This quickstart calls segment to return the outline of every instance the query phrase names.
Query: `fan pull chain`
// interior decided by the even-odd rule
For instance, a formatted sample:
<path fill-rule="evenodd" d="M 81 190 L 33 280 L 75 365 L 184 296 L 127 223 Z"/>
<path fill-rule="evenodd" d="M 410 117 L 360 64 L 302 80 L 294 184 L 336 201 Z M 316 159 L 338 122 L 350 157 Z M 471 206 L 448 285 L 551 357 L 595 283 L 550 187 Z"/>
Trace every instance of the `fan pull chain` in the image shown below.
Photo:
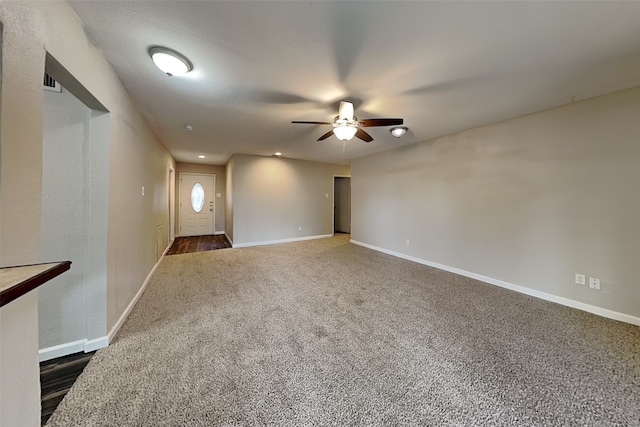
<path fill-rule="evenodd" d="M 346 165 L 346 145 L 347 141 L 345 140 L 343 140 L 343 164 Z"/>

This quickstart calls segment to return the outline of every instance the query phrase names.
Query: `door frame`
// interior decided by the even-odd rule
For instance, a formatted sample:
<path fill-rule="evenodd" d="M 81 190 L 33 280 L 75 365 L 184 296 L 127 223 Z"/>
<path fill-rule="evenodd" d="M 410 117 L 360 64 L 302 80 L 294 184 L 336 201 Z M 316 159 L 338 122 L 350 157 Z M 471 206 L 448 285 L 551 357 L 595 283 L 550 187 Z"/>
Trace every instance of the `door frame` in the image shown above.
<path fill-rule="evenodd" d="M 178 177 L 179 181 L 177 190 L 178 212 L 178 231 L 177 236 L 181 236 L 181 222 L 182 210 L 181 197 L 182 181 L 183 175 L 189 175 L 204 176 L 213 177 L 213 199 L 212 228 L 212 234 L 216 234 L 216 209 L 217 211 L 216 202 L 216 184 L 217 186 L 216 174 L 203 173 L 189 172 L 180 172 Z"/>
<path fill-rule="evenodd" d="M 176 220 L 175 215 L 175 197 L 177 193 L 175 186 L 176 182 L 175 177 L 175 168 L 171 165 L 169 165 L 169 190 L 168 194 L 169 204 L 169 220 L 168 247 L 172 244 L 175 239 L 176 234 L 175 231 L 175 224 Z"/>
<path fill-rule="evenodd" d="M 336 185 L 336 178 L 349 178 L 349 184 L 351 188 L 351 175 L 333 175 L 333 181 L 332 206 L 332 234 L 335 234 L 335 222 L 336 212 L 335 197 L 336 189 L 335 191 Z M 350 214 L 349 223 L 349 231 L 351 234 L 351 216 Z M 351 212 L 351 190 L 350 193 L 349 203 L 350 207 L 349 211 Z"/>

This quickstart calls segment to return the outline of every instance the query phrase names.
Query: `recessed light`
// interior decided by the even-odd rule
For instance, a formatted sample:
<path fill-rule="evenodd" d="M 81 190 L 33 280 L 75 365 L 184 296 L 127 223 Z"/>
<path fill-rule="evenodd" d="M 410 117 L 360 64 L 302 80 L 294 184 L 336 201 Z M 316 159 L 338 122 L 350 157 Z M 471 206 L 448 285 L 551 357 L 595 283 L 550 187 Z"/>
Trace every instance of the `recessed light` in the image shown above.
<path fill-rule="evenodd" d="M 193 130 L 193 126 L 191 125 L 185 125 L 185 129 L 189 131 L 192 131 Z"/>
<path fill-rule="evenodd" d="M 203 159 L 206 157 L 203 155 L 199 155 L 198 158 Z"/>
<path fill-rule="evenodd" d="M 153 61 L 158 68 L 170 76 L 175 76 L 187 73 L 193 69 L 193 65 L 190 60 L 180 53 L 168 48 L 160 46 L 151 46 L 148 51 Z"/>
<path fill-rule="evenodd" d="M 282 156 L 282 153 L 280 152 L 275 152 L 274 155 L 277 156 Z"/>

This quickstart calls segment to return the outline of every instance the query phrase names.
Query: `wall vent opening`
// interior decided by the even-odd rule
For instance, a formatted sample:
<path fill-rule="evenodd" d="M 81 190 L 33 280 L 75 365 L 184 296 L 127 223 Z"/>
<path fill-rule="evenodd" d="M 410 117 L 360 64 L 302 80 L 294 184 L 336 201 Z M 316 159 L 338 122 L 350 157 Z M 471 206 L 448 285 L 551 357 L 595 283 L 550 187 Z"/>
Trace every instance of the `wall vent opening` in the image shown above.
<path fill-rule="evenodd" d="M 44 75 L 44 79 L 43 86 L 45 90 L 47 90 L 55 92 L 61 92 L 62 88 L 60 84 L 52 77 L 46 73 Z"/>

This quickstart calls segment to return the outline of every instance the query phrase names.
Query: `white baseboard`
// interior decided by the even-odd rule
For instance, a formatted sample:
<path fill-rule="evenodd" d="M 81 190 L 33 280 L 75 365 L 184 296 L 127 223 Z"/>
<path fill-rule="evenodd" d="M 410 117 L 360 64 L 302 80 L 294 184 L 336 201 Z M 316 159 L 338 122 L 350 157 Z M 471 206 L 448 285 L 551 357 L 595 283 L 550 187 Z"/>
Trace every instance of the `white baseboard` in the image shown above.
<path fill-rule="evenodd" d="M 84 352 L 89 352 L 97 350 L 101 348 L 107 347 L 109 343 L 109 339 L 108 336 L 104 336 L 96 339 L 86 340 L 84 347 Z"/>
<path fill-rule="evenodd" d="M 218 231 L 214 232 L 214 235 L 222 235 L 227 234 L 223 231 Z"/>
<path fill-rule="evenodd" d="M 108 344 L 108 336 L 104 336 L 99 338 L 88 340 L 90 339 L 84 339 L 45 348 L 39 350 L 39 361 L 42 362 L 72 354 L 83 352 L 85 353 L 94 351 L 107 346 Z"/>
<path fill-rule="evenodd" d="M 299 241 L 310 240 L 324 238 L 333 237 L 333 234 L 325 234 L 327 235 L 322 235 L 308 236 L 296 238 L 284 239 L 278 240 L 264 241 L 248 243 L 235 244 L 234 245 L 232 241 L 232 247 L 236 248 L 267 245 L 292 242 Z"/>
<path fill-rule="evenodd" d="M 87 340 L 81 340 L 45 348 L 39 350 L 39 361 L 41 362 L 53 359 L 71 354 L 82 352 L 84 351 L 84 346 Z"/>
<path fill-rule="evenodd" d="M 146 278 L 143 284 L 114 326 L 109 332 L 107 336 L 91 339 L 84 339 L 76 341 L 45 348 L 39 350 L 39 361 L 41 362 L 76 353 L 83 352 L 87 353 L 102 348 L 107 347 L 119 330 L 126 319 L 146 288 L 150 280 L 168 251 L 171 245 L 168 245 L 160 258 Z"/>
<path fill-rule="evenodd" d="M 118 332 L 144 292 L 150 281 L 155 272 L 160 265 L 165 256 L 171 247 L 169 245 L 164 251 L 160 258 L 149 273 L 146 278 L 142 285 L 129 304 L 107 335 L 109 344 Z"/>
<path fill-rule="evenodd" d="M 442 270 L 457 274 L 487 283 L 498 286 L 538 298 L 608 318 L 635 325 L 640 326 L 640 317 L 625 314 L 562 297 L 506 282 L 501 280 L 478 274 L 457 268 L 444 265 L 386 249 L 360 242 L 352 239 L 351 243 L 394 256 L 405 259 Z"/>

